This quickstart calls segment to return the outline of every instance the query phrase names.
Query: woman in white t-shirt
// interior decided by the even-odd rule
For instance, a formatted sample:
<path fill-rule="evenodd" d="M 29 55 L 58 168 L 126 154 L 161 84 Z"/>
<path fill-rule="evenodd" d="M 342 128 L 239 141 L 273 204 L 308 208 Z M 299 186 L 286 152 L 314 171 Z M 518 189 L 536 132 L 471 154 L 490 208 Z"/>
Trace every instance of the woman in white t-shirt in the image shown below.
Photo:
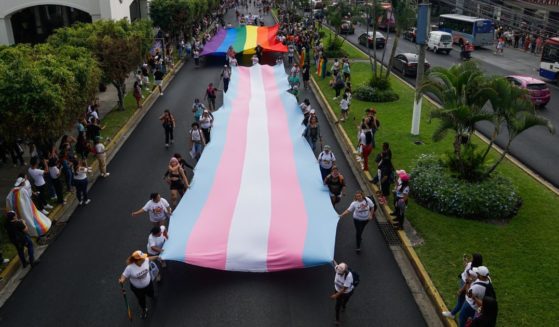
<path fill-rule="evenodd" d="M 324 145 L 323 150 L 323 151 L 319 154 L 318 159 L 321 175 L 323 181 L 329 173 L 330 174 L 332 168 L 336 163 L 336 158 L 331 150 L 331 147 L 328 145 Z"/>
<path fill-rule="evenodd" d="M 354 200 L 346 210 L 339 215 L 340 219 L 341 218 L 351 212 L 353 213 L 353 218 L 354 224 L 356 231 L 356 252 L 360 254 L 361 248 L 362 234 L 364 229 L 368 222 L 374 218 L 376 210 L 376 208 L 374 204 L 369 198 L 365 197 L 363 191 L 357 191 L 354 197 Z"/>
<path fill-rule="evenodd" d="M 210 139 L 211 129 L 213 125 L 213 114 L 212 116 L 209 110 L 204 110 L 203 113 L 198 122 L 203 133 L 205 142 L 206 144 L 210 142 Z"/>
<path fill-rule="evenodd" d="M 206 144 L 206 140 L 198 122 L 194 122 L 191 126 L 189 133 L 189 137 L 191 148 L 190 154 L 193 159 L 198 160 L 201 156 L 203 149 Z"/>
<path fill-rule="evenodd" d="M 122 286 L 128 279 L 130 282 L 130 288 L 137 298 L 142 311 L 140 316 L 142 319 L 146 319 L 148 310 L 146 303 L 146 296 L 148 296 L 152 299 L 154 299 L 154 290 L 150 272 L 150 261 L 156 260 L 158 256 L 149 256 L 138 250 L 133 252 L 127 260 L 127 265 L 118 281 Z"/>
<path fill-rule="evenodd" d="M 170 217 L 172 210 L 167 200 L 161 197 L 159 193 L 152 193 L 150 196 L 150 200 L 141 208 L 131 213 L 132 216 L 136 216 L 146 212 L 149 214 L 150 221 L 157 227 L 163 225 L 168 217 Z"/>
<path fill-rule="evenodd" d="M 336 273 L 334 281 L 335 293 L 330 296 L 331 298 L 336 300 L 335 312 L 336 314 L 336 324 L 338 325 L 340 322 L 340 310 L 345 311 L 347 303 L 352 295 L 354 288 L 353 281 L 354 283 L 353 275 L 346 263 L 337 264 L 334 260 L 335 269 Z"/>

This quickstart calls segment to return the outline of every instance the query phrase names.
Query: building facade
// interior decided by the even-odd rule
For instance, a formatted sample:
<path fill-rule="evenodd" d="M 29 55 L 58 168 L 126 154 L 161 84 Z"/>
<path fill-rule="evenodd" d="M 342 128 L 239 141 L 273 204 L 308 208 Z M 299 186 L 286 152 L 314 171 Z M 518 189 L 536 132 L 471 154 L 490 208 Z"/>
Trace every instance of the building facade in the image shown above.
<path fill-rule="evenodd" d="M 148 17 L 148 0 L 0 0 L 0 44 L 29 43 L 37 43 L 42 42 L 57 28 L 70 25 L 76 22 L 90 22 L 101 19 L 112 19 L 116 20 L 123 19 L 133 20 Z"/>

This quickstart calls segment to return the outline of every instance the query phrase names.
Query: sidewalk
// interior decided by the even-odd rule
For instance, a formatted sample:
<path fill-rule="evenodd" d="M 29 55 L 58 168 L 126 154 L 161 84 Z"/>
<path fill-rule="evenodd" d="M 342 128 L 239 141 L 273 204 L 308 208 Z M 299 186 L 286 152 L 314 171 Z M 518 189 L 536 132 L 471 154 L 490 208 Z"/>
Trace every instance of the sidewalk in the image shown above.
<path fill-rule="evenodd" d="M 3 201 L 13 187 L 18 174 L 27 171 L 28 166 L 18 166 L 14 167 L 10 158 L 7 164 L 0 164 L 0 194 L 2 201 Z M 106 91 L 97 93 L 96 97 L 99 99 L 99 114 L 101 119 L 111 111 L 114 109 L 118 102 L 118 98 L 116 88 L 112 85 L 107 85 Z M 126 88 L 127 92 L 131 92 L 133 87 L 134 80 L 134 76 L 132 73 L 126 82 Z M 29 163 L 30 154 L 27 147 L 23 147 L 25 151 L 24 156 L 26 163 Z M 68 132 L 75 136 L 76 136 L 77 132 L 73 129 Z M 84 108 L 85 113 L 86 108 Z"/>

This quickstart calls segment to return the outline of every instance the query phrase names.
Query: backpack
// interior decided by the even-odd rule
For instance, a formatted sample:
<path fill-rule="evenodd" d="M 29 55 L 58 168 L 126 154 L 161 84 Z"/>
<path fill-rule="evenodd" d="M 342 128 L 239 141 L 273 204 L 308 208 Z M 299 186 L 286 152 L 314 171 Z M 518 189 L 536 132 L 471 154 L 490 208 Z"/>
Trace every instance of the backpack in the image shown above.
<path fill-rule="evenodd" d="M 490 282 L 487 284 L 479 282 L 476 282 L 471 285 L 478 285 L 482 286 L 486 288 L 484 296 L 488 296 L 491 297 L 496 300 L 496 293 L 493 286 L 491 282 Z"/>
<path fill-rule="evenodd" d="M 359 273 L 354 270 L 350 269 L 348 270 L 352 273 L 353 279 L 353 287 L 357 287 L 359 285 L 360 281 L 360 277 Z"/>

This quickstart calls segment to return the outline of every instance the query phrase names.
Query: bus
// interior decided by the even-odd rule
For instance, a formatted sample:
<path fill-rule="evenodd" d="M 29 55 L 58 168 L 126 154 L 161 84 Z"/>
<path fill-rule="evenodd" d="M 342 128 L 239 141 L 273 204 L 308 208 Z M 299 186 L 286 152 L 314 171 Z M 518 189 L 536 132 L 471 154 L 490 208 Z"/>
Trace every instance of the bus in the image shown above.
<path fill-rule="evenodd" d="M 554 81 L 558 81 L 559 75 L 559 37 L 555 37 L 549 39 L 545 41 L 543 47 L 541 60 L 540 65 L 539 75 L 547 79 Z"/>
<path fill-rule="evenodd" d="M 492 20 L 462 15 L 452 14 L 444 14 L 439 16 L 439 30 L 446 32 L 451 33 L 453 37 L 453 42 L 462 45 L 467 40 L 476 47 L 491 45 L 494 43 L 494 28 Z"/>

